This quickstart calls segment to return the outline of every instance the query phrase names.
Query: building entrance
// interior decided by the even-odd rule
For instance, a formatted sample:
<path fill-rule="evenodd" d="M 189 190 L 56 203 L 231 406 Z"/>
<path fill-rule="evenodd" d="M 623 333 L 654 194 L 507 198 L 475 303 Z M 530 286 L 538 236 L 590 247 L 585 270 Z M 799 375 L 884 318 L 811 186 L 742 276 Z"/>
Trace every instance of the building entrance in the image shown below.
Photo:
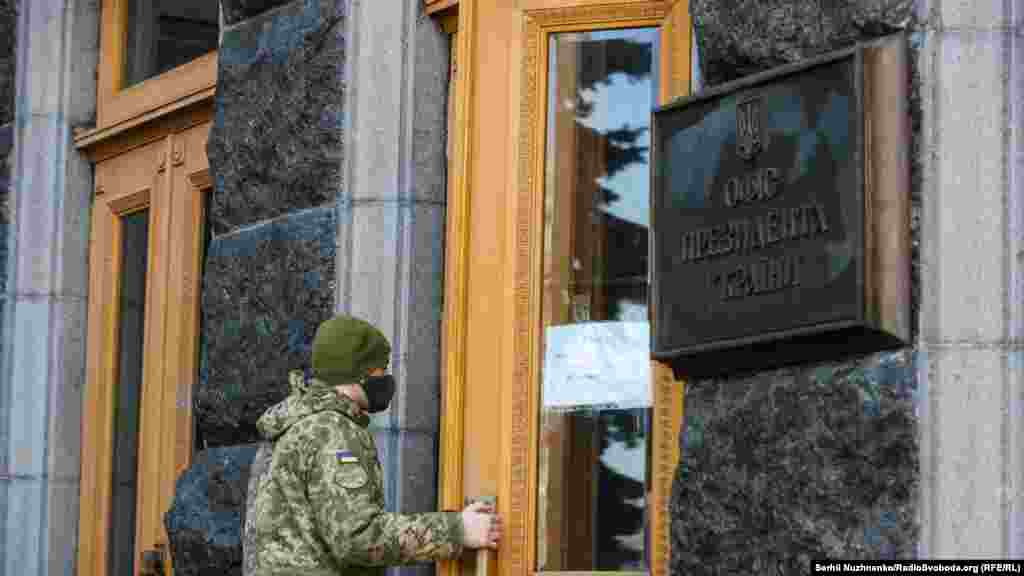
<path fill-rule="evenodd" d="M 455 68 L 452 112 L 446 295 L 446 339 L 441 488 L 442 507 L 455 508 L 468 498 L 495 494 L 508 534 L 496 555 L 442 568 L 450 574 L 488 569 L 504 575 L 544 572 L 603 572 L 668 574 L 668 496 L 677 458 L 678 429 L 682 411 L 682 388 L 663 367 L 649 361 L 648 261 L 649 195 L 649 113 L 659 102 L 688 93 L 691 46 L 686 2 L 596 2 L 537 1 L 492 3 L 460 2 L 453 38 Z"/>

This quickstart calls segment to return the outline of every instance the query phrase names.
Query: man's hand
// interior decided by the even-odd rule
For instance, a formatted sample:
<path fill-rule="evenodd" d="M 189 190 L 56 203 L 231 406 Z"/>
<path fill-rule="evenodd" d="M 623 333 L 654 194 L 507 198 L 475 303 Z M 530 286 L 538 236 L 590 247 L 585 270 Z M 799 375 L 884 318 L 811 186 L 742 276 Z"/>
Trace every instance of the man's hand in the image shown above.
<path fill-rule="evenodd" d="M 476 502 L 466 507 L 461 514 L 463 526 L 464 540 L 463 545 L 468 548 L 481 548 L 485 547 L 493 549 L 497 548 L 498 542 L 501 538 L 503 529 L 501 517 L 496 514 L 490 504 Z"/>

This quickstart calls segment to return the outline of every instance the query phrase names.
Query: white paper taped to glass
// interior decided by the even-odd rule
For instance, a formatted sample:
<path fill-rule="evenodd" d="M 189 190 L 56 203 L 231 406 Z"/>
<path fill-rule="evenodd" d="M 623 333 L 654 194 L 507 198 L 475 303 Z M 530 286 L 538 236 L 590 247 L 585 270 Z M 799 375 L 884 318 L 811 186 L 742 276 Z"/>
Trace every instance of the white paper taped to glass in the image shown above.
<path fill-rule="evenodd" d="M 544 409 L 555 411 L 646 408 L 651 406 L 650 335 L 648 322 L 590 322 L 547 327 L 545 331 L 545 355 L 542 373 L 543 386 L 542 399 Z"/>

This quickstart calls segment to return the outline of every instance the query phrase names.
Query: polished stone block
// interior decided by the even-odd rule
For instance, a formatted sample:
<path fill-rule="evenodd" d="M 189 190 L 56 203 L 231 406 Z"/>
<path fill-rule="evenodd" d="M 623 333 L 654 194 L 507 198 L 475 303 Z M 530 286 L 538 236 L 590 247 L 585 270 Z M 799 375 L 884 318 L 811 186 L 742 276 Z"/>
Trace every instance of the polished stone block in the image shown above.
<path fill-rule="evenodd" d="M 396 509 L 403 513 L 431 512 L 437 509 L 437 483 L 438 441 L 435 434 L 409 430 L 400 430 L 397 439 L 397 448 L 399 456 L 397 463 L 396 476 L 399 480 L 395 494 Z"/>
<path fill-rule="evenodd" d="M 50 483 L 40 478 L 19 479 L 1 481 L 4 487 L 2 493 L 6 496 L 4 504 L 6 515 L 3 528 L 4 546 L 0 551 L 0 571 L 4 574 L 47 574 L 43 553 L 48 551 L 50 541 L 46 529 L 47 520 L 43 513 L 45 509 Z"/>
<path fill-rule="evenodd" d="M 436 431 L 438 423 L 440 380 L 440 338 L 442 306 L 444 211 L 442 206 L 424 203 L 407 204 L 390 201 L 344 206 L 341 211 L 339 273 L 348 277 L 339 299 L 344 303 L 342 309 L 361 317 L 381 328 L 392 344 L 392 369 L 397 381 L 396 402 L 390 413 L 391 425 L 405 429 Z"/>
<path fill-rule="evenodd" d="M 1005 315 L 1006 303 L 1014 301 L 1014 284 L 1005 281 L 1017 260 L 1007 243 L 1007 231 L 1018 217 L 1008 206 L 1021 191 L 1008 185 L 1007 178 L 1013 169 L 1014 158 L 1005 149 L 1015 130 L 1008 115 L 1014 100 L 1007 91 L 994 89 L 1019 56 L 1012 52 L 1004 34 L 996 32 L 937 31 L 924 33 L 921 59 L 923 120 L 927 129 L 922 132 L 923 178 L 922 217 L 927 227 L 944 232 L 928 236 L 920 249 L 923 291 L 921 323 L 922 338 L 929 343 L 955 341 L 998 341 L 1015 328 L 1013 319 Z"/>
<path fill-rule="evenodd" d="M 288 390 L 287 374 L 289 370 L 307 367 L 312 340 L 318 324 L 332 315 L 335 288 L 336 214 L 333 205 L 300 212 L 214 239 L 210 246 L 203 279 L 201 369 L 194 402 L 198 441 L 213 446 L 255 441 L 258 437 L 254 424 L 265 409 L 285 396 Z"/>
<path fill-rule="evenodd" d="M 923 387 L 921 466 L 922 481 L 921 500 L 925 502 L 922 517 L 926 531 L 922 533 L 922 544 L 928 557 L 954 557 L 968 559 L 1020 557 L 1019 552 L 1011 557 L 1004 547 L 1007 519 L 1013 520 L 1012 508 L 1020 510 L 1021 476 L 1009 463 L 1019 463 L 1020 426 L 1017 422 L 1022 408 L 1020 352 L 964 346 L 926 349 L 920 353 L 919 371 Z"/>
<path fill-rule="evenodd" d="M 299 0 L 224 30 L 218 57 L 218 81 L 214 120 L 207 148 L 215 184 L 210 205 L 210 221 L 216 235 L 236 228 L 333 201 L 340 193 L 343 152 L 346 2 L 342 0 Z"/>
<path fill-rule="evenodd" d="M 346 190 L 356 200 L 393 200 L 398 197 L 444 203 L 446 179 L 445 135 L 447 115 L 448 40 L 436 20 L 425 16 L 422 0 L 395 0 L 386 2 L 354 2 L 351 18 L 349 65 L 351 75 L 346 114 L 347 164 L 345 176 Z"/>

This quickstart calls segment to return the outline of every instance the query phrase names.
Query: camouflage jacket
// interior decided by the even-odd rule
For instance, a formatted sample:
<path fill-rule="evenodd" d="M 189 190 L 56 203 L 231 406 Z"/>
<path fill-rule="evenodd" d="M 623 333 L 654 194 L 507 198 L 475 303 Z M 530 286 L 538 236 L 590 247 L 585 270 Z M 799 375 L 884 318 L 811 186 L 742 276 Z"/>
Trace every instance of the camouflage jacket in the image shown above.
<path fill-rule="evenodd" d="M 385 566 L 437 560 L 458 556 L 462 548 L 462 523 L 458 512 L 446 512 L 404 515 L 385 512 L 381 469 L 372 435 L 367 431 L 368 417 L 352 400 L 315 381 L 307 385 L 299 372 L 291 374 L 292 395 L 268 410 L 257 423 L 261 433 L 269 442 L 259 452 L 253 465 L 245 524 L 245 576 L 379 576 Z"/>

